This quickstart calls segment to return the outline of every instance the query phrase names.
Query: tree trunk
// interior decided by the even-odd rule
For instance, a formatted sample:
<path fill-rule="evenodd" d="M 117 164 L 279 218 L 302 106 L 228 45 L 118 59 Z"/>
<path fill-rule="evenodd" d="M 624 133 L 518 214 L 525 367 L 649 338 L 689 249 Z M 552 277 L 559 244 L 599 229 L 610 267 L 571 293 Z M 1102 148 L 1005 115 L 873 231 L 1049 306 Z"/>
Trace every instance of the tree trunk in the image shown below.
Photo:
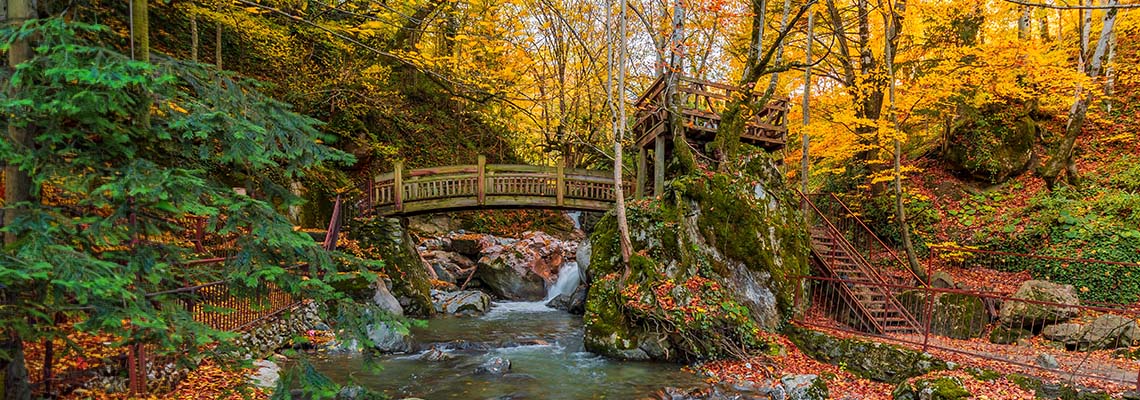
<path fill-rule="evenodd" d="M 22 339 L 18 332 L 7 331 L 3 342 L 0 346 L 0 354 L 6 354 L 10 359 L 0 361 L 2 368 L 3 400 L 27 400 L 31 398 L 31 387 L 24 357 Z M 16 220 L 23 211 L 22 204 L 36 201 L 30 177 L 27 172 L 13 166 L 5 166 L 4 192 L 6 209 L 3 216 L 3 224 L 7 226 Z M 5 23 L 20 24 L 35 16 L 32 0 L 7 0 Z M 33 48 L 27 39 L 14 41 L 8 49 L 8 67 L 12 69 L 31 59 Z M 31 148 L 34 144 L 33 137 L 28 128 L 9 124 L 7 130 L 11 143 L 19 148 Z M 11 245 L 19 239 L 15 233 L 5 233 L 3 240 L 5 245 Z"/>
<path fill-rule="evenodd" d="M 814 13 L 808 14 L 807 37 L 807 41 L 805 49 L 805 65 L 802 108 L 803 118 L 802 145 L 801 170 L 801 192 L 807 194 L 810 175 L 810 159 L 809 155 L 810 145 L 810 136 L 807 129 L 810 123 L 810 107 L 812 52 L 814 20 Z"/>
<path fill-rule="evenodd" d="M 613 39 L 607 41 L 607 52 L 609 63 L 607 70 L 607 95 L 610 105 L 614 145 L 614 179 L 615 201 L 615 217 L 617 221 L 622 259 L 624 268 L 621 280 L 623 284 L 630 273 L 629 262 L 632 252 L 624 200 L 624 192 L 622 186 L 622 168 L 623 164 L 622 141 L 626 122 L 624 94 L 625 85 L 624 76 L 625 72 L 626 6 L 624 1 L 620 1 L 621 5 L 619 34 L 620 46 L 615 57 L 613 49 Z M 612 11 L 607 4 L 607 30 L 611 30 Z M 616 63 L 618 92 L 615 97 L 613 87 L 613 78 Z"/>
<path fill-rule="evenodd" d="M 781 22 L 781 31 L 787 29 L 789 14 L 791 5 L 789 0 L 784 0 Z M 764 97 L 771 97 L 774 93 L 778 84 L 779 72 L 774 72 L 771 76 L 768 88 L 766 90 Z M 774 45 L 777 45 L 775 63 L 780 64 L 783 60 L 784 44 L 782 40 L 781 42 Z"/>
<path fill-rule="evenodd" d="M 223 37 L 222 33 L 223 33 L 221 22 L 220 24 L 220 20 L 215 27 L 215 63 L 216 67 L 219 71 L 223 69 L 223 46 L 222 41 Z"/>
<path fill-rule="evenodd" d="M 902 188 L 901 156 L 902 146 L 899 137 L 900 132 L 893 132 L 893 166 L 895 201 L 895 212 L 902 238 L 904 250 L 910 270 L 924 283 L 928 281 L 926 270 L 918 261 L 915 252 L 904 205 L 904 192 Z M 888 22 L 887 35 L 888 39 L 885 43 L 884 56 L 886 62 L 888 82 L 888 115 L 892 128 L 898 130 L 897 117 L 895 111 L 895 100 L 896 84 L 894 62 L 898 37 L 900 33 L 899 27 L 901 20 L 901 13 L 905 11 L 905 0 L 899 0 Z"/>
<path fill-rule="evenodd" d="M 1018 20 L 1018 38 L 1024 40 L 1030 38 L 1031 16 L 1031 10 L 1029 6 L 1020 6 L 1021 15 Z"/>
<path fill-rule="evenodd" d="M 195 14 L 191 14 L 189 18 L 191 41 L 190 57 L 192 62 L 197 63 L 199 60 L 199 33 L 198 29 L 197 18 Z"/>
<path fill-rule="evenodd" d="M 1061 141 L 1050 155 L 1050 159 L 1041 170 L 1041 176 L 1049 190 L 1054 189 L 1062 173 L 1067 172 L 1069 176 L 1067 180 L 1070 184 L 1079 184 L 1079 178 L 1075 166 L 1073 156 L 1076 140 L 1080 135 L 1092 95 L 1092 90 L 1085 90 L 1078 83 L 1074 102 L 1070 109 L 1064 136 Z M 1108 50 L 1108 44 L 1113 32 L 1118 9 L 1110 8 L 1105 11 L 1101 33 L 1095 50 L 1087 65 L 1086 72 L 1087 76 L 1094 79 L 1098 77 Z M 1118 0 L 1108 0 L 1107 5 L 1111 7 L 1118 4 Z"/>
<path fill-rule="evenodd" d="M 1112 97 L 1114 92 L 1115 74 L 1113 63 L 1116 47 L 1116 34 L 1114 30 L 1110 35 L 1105 65 L 1105 76 L 1106 80 L 1104 90 L 1104 110 L 1111 113 L 1114 100 Z"/>

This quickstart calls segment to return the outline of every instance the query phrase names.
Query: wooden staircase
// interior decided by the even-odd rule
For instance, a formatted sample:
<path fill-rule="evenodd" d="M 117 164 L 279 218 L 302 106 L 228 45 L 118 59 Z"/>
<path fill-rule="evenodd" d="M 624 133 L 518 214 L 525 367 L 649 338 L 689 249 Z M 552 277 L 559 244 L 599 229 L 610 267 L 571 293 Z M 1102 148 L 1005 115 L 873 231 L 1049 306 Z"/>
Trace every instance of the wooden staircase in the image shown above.
<path fill-rule="evenodd" d="M 894 291 L 865 259 L 859 255 L 846 239 L 833 227 L 824 221 L 810 229 L 812 246 L 812 259 L 818 270 L 826 276 L 840 281 L 836 286 L 846 303 L 864 324 L 858 329 L 866 329 L 878 334 L 900 334 L 915 333 L 921 331 L 915 318 L 896 300 Z"/>

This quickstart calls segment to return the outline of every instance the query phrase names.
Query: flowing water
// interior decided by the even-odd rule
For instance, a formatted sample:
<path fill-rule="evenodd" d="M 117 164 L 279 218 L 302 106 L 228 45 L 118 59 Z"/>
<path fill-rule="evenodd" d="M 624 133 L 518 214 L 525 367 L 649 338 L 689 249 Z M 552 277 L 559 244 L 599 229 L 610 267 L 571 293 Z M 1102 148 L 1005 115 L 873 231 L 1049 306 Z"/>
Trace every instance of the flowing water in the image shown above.
<path fill-rule="evenodd" d="M 479 317 L 451 317 L 431 319 L 425 328 L 413 328 L 413 335 L 422 349 L 441 349 L 449 358 L 441 361 L 423 360 L 425 352 L 408 355 L 386 356 L 380 360 L 381 371 L 365 371 L 360 355 L 328 355 L 314 361 L 316 368 L 342 384 L 350 380 L 370 389 L 382 392 L 393 398 L 416 397 L 427 399 L 621 399 L 642 398 L 665 386 L 693 386 L 701 384 L 700 376 L 681 370 L 681 365 L 644 362 L 617 362 L 584 351 L 582 339 L 583 327 L 581 317 L 547 307 L 540 302 L 496 302 L 487 314 Z M 496 356 L 511 361 L 511 372 L 501 375 L 475 372 L 479 367 Z M 578 271 L 568 263 L 560 273 L 559 283 L 551 287 L 551 292 L 572 290 L 578 283 L 563 282 L 563 275 L 571 275 L 576 282 Z"/>

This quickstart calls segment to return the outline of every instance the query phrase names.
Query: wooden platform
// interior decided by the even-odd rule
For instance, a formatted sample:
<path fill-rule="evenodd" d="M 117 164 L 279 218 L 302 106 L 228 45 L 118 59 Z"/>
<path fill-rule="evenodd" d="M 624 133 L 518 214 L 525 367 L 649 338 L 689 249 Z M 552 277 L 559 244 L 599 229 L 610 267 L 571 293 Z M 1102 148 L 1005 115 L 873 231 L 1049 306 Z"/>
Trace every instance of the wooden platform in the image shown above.
<path fill-rule="evenodd" d="M 731 96 L 742 92 L 739 88 L 729 85 L 686 77 L 680 77 L 678 89 L 682 106 L 680 110 L 687 138 L 699 142 L 711 141 L 719 127 L 722 113 Z M 660 136 L 669 136 L 666 91 L 666 77 L 662 76 L 641 96 L 635 104 L 637 111 L 635 124 L 632 131 L 637 139 L 637 147 L 642 148 L 652 148 L 655 139 Z M 782 149 L 786 142 L 786 113 L 788 109 L 788 100 L 781 99 L 770 102 L 750 119 L 742 136 L 742 142 L 755 145 L 770 151 Z"/>

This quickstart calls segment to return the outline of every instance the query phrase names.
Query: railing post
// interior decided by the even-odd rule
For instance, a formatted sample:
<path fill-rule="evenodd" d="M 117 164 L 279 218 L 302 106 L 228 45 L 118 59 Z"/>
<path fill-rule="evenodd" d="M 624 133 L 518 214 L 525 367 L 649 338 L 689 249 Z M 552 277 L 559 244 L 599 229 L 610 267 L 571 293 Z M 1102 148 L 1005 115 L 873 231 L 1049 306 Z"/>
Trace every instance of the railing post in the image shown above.
<path fill-rule="evenodd" d="M 931 290 L 929 286 L 925 286 L 920 289 L 926 296 L 926 301 L 924 309 L 923 334 L 923 340 L 922 351 L 927 353 L 928 349 L 932 320 L 932 315 L 933 303 L 935 299 L 935 293 Z"/>
<path fill-rule="evenodd" d="M 394 202 L 396 211 L 399 212 L 403 210 L 404 191 L 402 174 L 403 166 L 403 160 L 398 160 L 394 162 Z"/>
<path fill-rule="evenodd" d="M 566 160 L 564 156 L 563 158 L 559 163 L 557 167 L 556 186 L 556 203 L 559 207 L 564 205 L 564 198 L 566 190 L 565 181 L 565 168 Z"/>
<path fill-rule="evenodd" d="M 654 161 L 654 196 L 661 196 L 664 190 L 665 174 L 665 155 L 666 149 L 665 138 L 659 135 L 655 138 Z"/>
<path fill-rule="evenodd" d="M 477 160 L 477 172 L 478 176 L 477 181 L 477 200 L 479 205 L 481 206 L 485 205 L 486 183 L 486 157 L 483 155 L 478 155 Z"/>

